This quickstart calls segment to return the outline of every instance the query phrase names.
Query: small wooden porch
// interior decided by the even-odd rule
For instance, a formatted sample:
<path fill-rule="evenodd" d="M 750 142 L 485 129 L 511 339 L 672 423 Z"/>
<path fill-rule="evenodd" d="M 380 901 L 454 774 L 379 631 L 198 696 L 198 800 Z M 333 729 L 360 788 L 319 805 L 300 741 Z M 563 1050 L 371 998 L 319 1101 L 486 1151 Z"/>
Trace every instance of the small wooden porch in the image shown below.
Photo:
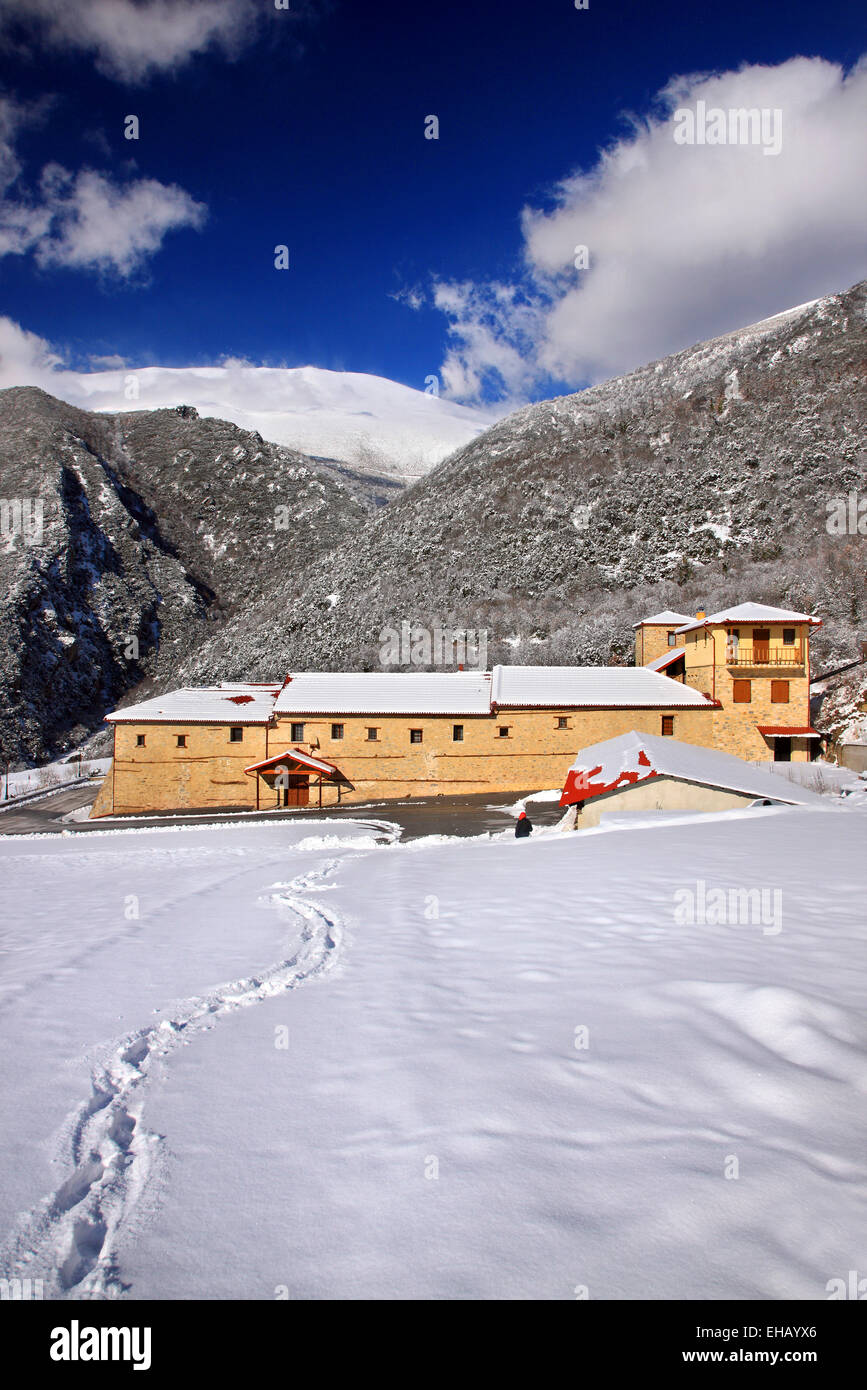
<path fill-rule="evenodd" d="M 274 809 L 309 806 L 311 802 L 311 790 L 318 792 L 318 807 L 323 805 L 322 791 L 324 781 L 336 785 L 338 806 L 342 788 L 353 786 L 335 765 L 294 748 L 271 756 L 244 769 L 245 774 L 256 776 L 256 809 L 268 808 L 269 801 Z"/>

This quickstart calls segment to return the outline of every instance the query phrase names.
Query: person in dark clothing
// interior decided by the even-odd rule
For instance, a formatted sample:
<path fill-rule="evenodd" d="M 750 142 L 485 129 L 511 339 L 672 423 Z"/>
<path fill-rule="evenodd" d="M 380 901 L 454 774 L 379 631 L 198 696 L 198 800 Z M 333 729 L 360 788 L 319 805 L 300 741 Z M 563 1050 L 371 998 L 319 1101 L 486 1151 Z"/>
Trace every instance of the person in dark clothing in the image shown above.
<path fill-rule="evenodd" d="M 532 833 L 533 827 L 524 810 L 519 815 L 515 828 L 515 834 L 516 838 L 524 838 L 529 837 Z"/>

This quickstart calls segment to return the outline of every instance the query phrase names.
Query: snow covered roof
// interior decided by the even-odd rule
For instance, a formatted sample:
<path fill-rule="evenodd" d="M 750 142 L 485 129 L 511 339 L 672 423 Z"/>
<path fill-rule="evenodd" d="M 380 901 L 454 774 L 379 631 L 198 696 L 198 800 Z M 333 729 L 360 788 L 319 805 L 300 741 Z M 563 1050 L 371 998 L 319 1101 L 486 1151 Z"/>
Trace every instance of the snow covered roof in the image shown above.
<path fill-rule="evenodd" d="M 791 737 L 822 738 L 821 734 L 810 726 L 757 726 L 759 732 L 765 736 L 778 737 Z"/>
<path fill-rule="evenodd" d="M 678 613 L 671 610 L 664 610 L 633 625 L 633 630 L 646 625 L 659 625 L 663 626 L 688 624 L 691 620 L 690 616 Z"/>
<path fill-rule="evenodd" d="M 578 667 L 496 666 L 493 673 L 493 700 L 500 707 L 678 707 L 713 706 L 701 692 L 673 681 L 647 667 Z"/>
<path fill-rule="evenodd" d="M 108 722 L 117 723 L 159 722 L 180 723 L 225 723 L 239 725 L 268 723 L 280 685 L 226 684 L 215 687 L 199 688 L 184 688 L 155 697 L 106 716 Z"/>
<path fill-rule="evenodd" d="M 627 785 L 658 776 L 668 776 L 687 782 L 720 788 L 792 804 L 821 804 L 822 799 L 818 794 L 730 754 L 690 744 L 668 737 L 633 731 L 590 746 L 581 751 L 567 774 L 560 805 L 580 802 Z"/>
<path fill-rule="evenodd" d="M 648 663 L 646 669 L 654 671 L 661 671 L 667 668 L 671 664 L 678 659 L 685 656 L 686 649 L 683 647 L 679 647 L 670 650 L 652 662 Z"/>
<path fill-rule="evenodd" d="M 762 604 L 748 602 L 708 615 L 702 619 L 687 620 L 677 632 L 684 632 L 711 625 L 747 623 L 808 623 L 816 626 L 821 625 L 821 620 L 803 613 L 777 608 Z"/>
<path fill-rule="evenodd" d="M 274 707 L 275 714 L 354 713 L 387 714 L 488 714 L 490 710 L 492 677 L 489 673 L 473 671 L 428 673 L 412 672 L 340 673 L 320 672 L 303 672 L 291 675 L 280 691 Z"/>
<path fill-rule="evenodd" d="M 290 675 L 283 685 L 227 683 L 217 687 L 180 689 L 106 716 L 111 723 L 151 722 L 265 724 L 273 716 L 377 714 L 489 716 L 493 703 L 501 708 L 600 707 L 711 707 L 705 696 L 646 667 L 582 667 L 496 666 L 492 672 L 302 672 Z"/>

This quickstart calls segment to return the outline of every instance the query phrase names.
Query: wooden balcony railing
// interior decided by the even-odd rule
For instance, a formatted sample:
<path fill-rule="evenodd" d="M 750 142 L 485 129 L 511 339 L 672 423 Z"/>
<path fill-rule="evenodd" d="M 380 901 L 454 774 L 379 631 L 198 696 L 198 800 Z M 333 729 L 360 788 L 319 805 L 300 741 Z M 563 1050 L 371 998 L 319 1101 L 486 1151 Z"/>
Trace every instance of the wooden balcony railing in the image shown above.
<path fill-rule="evenodd" d="M 758 644 L 741 642 L 736 645 L 728 644 L 726 650 L 726 665 L 737 667 L 751 666 L 790 667 L 804 666 L 805 657 L 803 642 L 792 645 L 772 644 Z"/>

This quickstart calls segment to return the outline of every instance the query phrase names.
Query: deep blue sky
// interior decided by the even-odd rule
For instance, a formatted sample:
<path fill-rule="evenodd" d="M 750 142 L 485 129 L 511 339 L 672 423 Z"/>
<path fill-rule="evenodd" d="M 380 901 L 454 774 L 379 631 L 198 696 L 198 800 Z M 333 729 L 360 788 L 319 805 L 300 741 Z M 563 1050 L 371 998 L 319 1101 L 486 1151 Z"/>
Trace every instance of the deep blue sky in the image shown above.
<path fill-rule="evenodd" d="M 378 373 L 420 388 L 442 360 L 447 325 L 435 310 L 412 311 L 388 295 L 438 276 L 448 279 L 509 277 L 521 253 L 519 211 L 526 202 L 543 206 L 554 182 L 580 165 L 592 165 L 599 147 L 624 130 L 622 112 L 643 112 L 671 75 L 816 54 L 849 66 L 865 47 L 861 4 L 848 0 L 784 3 L 731 0 L 712 6 L 657 0 L 592 0 L 589 12 L 576 12 L 571 0 L 438 0 L 434 3 L 333 0 L 327 13 L 309 25 L 269 14 L 268 35 L 233 62 L 217 55 L 194 59 L 179 75 L 128 88 L 99 74 L 86 57 L 35 54 L 32 61 L 3 62 L 3 87 L 25 99 L 51 92 L 57 99 L 41 128 L 24 131 L 17 146 L 28 180 L 52 159 L 75 171 L 85 163 L 120 175 L 132 154 L 137 175 L 178 184 L 210 208 L 205 229 L 171 232 L 143 275 L 128 284 L 73 270 L 39 270 L 28 256 L 0 261 L 0 311 L 73 354 L 118 353 L 133 363 L 205 364 L 228 354 L 270 364 L 313 365 Z M 273 246 L 284 241 L 290 248 L 293 268 L 286 274 L 273 270 Z M 123 117 L 132 111 L 141 118 L 138 144 L 123 140 Z M 439 142 L 423 139 L 423 118 L 433 111 L 442 121 Z M 88 132 L 102 132 L 111 149 L 100 149 Z"/>

